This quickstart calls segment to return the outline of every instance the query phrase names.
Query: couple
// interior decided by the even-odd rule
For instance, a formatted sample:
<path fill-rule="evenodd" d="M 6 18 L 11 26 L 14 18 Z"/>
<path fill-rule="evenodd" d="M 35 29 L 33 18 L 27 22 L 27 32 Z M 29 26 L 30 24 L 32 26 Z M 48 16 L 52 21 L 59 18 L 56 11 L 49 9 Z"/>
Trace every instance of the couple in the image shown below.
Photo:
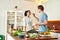
<path fill-rule="evenodd" d="M 32 15 L 38 20 L 38 23 L 35 25 L 39 25 L 38 30 L 40 32 L 46 32 L 47 24 L 48 17 L 46 13 L 44 13 L 44 7 L 41 5 L 38 6 L 39 18 L 35 16 L 35 14 Z M 24 25 L 25 31 L 27 31 L 31 30 L 33 26 L 32 25 L 32 19 L 30 18 L 31 12 L 32 11 L 29 10 L 25 11 L 24 15 L 25 15 L 24 21 L 25 21 Z"/>

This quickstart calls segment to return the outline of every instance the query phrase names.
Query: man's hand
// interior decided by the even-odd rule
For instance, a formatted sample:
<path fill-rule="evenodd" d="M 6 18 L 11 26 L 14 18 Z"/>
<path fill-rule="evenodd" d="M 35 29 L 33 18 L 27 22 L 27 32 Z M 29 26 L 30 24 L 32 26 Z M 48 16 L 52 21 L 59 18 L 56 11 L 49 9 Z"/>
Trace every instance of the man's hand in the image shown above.
<path fill-rule="evenodd" d="M 36 27 L 38 25 L 40 25 L 39 21 L 36 25 L 35 23 Z"/>
<path fill-rule="evenodd" d="M 34 12 L 33 15 L 39 22 L 39 18 L 35 16 Z"/>
<path fill-rule="evenodd" d="M 47 25 L 47 20 L 43 20 L 45 21 L 43 23 L 39 23 L 39 22 L 35 25 L 40 25 L 38 26 L 43 25 Z"/>
<path fill-rule="evenodd" d="M 35 16 L 35 14 L 33 13 L 34 18 Z"/>

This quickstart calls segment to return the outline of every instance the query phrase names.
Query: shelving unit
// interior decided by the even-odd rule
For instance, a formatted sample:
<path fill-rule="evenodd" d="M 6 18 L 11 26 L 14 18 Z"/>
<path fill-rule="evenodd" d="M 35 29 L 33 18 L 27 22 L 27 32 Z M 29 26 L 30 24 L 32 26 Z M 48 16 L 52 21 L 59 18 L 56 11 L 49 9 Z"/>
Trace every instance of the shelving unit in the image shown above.
<path fill-rule="evenodd" d="M 13 28 L 16 29 L 19 27 L 23 26 L 23 22 L 24 12 L 22 11 L 10 10 L 8 11 L 7 12 L 7 25 L 13 25 Z"/>

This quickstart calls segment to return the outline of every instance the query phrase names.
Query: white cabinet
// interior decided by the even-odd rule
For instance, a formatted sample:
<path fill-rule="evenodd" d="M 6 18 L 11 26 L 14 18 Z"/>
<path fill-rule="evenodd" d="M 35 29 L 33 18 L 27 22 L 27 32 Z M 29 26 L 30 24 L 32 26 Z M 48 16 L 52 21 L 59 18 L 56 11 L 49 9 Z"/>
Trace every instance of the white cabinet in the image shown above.
<path fill-rule="evenodd" d="M 18 28 L 16 27 L 23 26 L 23 22 L 24 12 L 22 11 L 18 11 L 11 10 L 7 11 L 7 25 L 13 25 L 13 28 L 16 29 Z"/>

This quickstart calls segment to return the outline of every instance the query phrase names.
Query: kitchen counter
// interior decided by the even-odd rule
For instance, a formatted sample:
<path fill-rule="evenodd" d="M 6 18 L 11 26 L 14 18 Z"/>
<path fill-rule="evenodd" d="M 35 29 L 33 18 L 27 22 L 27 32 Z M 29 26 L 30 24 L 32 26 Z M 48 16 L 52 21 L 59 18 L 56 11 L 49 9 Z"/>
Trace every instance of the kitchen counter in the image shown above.
<path fill-rule="evenodd" d="M 29 38 L 25 38 L 27 37 L 20 39 L 22 38 L 18 38 L 18 36 L 13 36 L 10 34 L 15 40 L 58 40 L 58 38 L 54 36 L 40 36 L 34 39 Z"/>
<path fill-rule="evenodd" d="M 29 38 L 24 38 L 20 39 L 22 38 L 19 39 L 18 36 L 12 36 L 15 40 L 58 40 L 58 38 L 54 36 L 41 36 L 37 38 L 33 39 Z"/>
<path fill-rule="evenodd" d="M 34 39 L 28 38 L 24 38 L 20 39 L 22 38 L 18 39 L 17 38 L 19 38 L 17 36 L 12 38 L 15 38 L 15 40 L 57 40 L 59 39 L 53 36 L 42 36 Z"/>

